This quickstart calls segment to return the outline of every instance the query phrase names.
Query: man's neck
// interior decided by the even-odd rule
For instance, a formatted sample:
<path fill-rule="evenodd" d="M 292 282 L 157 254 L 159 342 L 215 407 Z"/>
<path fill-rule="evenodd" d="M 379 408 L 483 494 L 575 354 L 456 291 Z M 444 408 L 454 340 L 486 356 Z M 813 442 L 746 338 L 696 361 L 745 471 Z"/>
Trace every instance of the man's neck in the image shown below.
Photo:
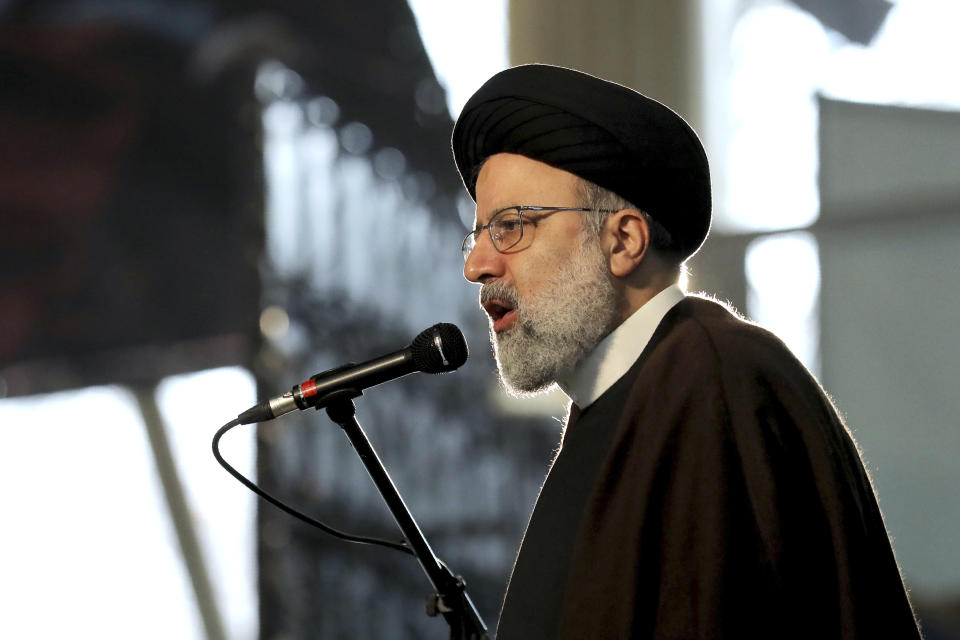
<path fill-rule="evenodd" d="M 668 271 L 658 270 L 651 274 L 638 273 L 636 278 L 624 282 L 622 291 L 625 305 L 618 323 L 624 322 L 638 310 L 663 291 L 672 286 L 679 286 L 679 273 L 672 270 Z"/>
<path fill-rule="evenodd" d="M 609 334 L 571 371 L 562 376 L 557 382 L 560 387 L 572 401 L 582 408 L 589 406 L 604 392 L 626 373 L 643 351 L 665 314 L 685 296 L 683 290 L 675 284 L 671 284 L 647 299 L 646 303 L 640 306 Z"/>

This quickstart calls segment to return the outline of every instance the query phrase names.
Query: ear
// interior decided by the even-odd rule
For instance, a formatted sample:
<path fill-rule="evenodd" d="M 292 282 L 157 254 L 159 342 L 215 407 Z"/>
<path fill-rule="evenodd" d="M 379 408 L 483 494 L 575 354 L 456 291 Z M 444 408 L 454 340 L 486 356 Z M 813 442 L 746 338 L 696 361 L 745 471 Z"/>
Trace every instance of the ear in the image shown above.
<path fill-rule="evenodd" d="M 606 221 L 605 228 L 605 237 L 610 249 L 609 259 L 611 272 L 615 277 L 626 277 L 638 267 L 646 255 L 650 245 L 650 230 L 645 218 L 639 211 L 632 209 L 626 209 L 611 214 Z"/>

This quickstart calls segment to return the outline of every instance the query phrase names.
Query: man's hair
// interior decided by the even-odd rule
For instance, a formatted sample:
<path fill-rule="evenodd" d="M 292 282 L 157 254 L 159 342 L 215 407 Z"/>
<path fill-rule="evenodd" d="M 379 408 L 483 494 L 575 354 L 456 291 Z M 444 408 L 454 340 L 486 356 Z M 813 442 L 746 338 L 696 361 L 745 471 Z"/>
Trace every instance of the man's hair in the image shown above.
<path fill-rule="evenodd" d="M 650 230 L 652 248 L 668 262 L 679 266 L 682 261 L 678 244 L 672 234 L 661 224 L 654 219 L 649 214 L 617 194 L 581 177 L 580 182 L 581 197 L 585 207 L 596 210 L 592 212 L 585 213 L 584 220 L 588 231 L 595 235 L 599 235 L 605 221 L 609 214 L 598 210 L 617 211 L 628 209 L 632 209 L 640 212 L 646 221 Z"/>

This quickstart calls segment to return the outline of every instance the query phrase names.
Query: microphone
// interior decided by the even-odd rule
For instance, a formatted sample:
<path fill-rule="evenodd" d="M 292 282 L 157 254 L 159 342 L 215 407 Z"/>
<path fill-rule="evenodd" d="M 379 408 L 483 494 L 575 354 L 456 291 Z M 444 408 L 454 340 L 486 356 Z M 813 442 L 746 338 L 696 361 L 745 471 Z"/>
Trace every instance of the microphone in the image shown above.
<path fill-rule="evenodd" d="M 332 399 L 333 392 L 350 390 L 361 396 L 362 390 L 415 372 L 442 373 L 452 371 L 463 365 L 468 356 L 468 348 L 462 333 L 458 327 L 449 323 L 439 323 L 417 335 L 407 348 L 359 364 L 349 363 L 318 374 L 292 388 L 290 392 L 259 403 L 238 415 L 239 425 L 267 421 L 297 409 L 324 408 Z"/>

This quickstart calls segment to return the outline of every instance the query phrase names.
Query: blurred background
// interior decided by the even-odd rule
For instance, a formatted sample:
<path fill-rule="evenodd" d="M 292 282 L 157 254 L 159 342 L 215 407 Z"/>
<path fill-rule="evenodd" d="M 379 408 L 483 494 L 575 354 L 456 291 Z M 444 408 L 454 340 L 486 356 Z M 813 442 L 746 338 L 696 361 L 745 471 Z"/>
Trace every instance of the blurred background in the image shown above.
<path fill-rule="evenodd" d="M 0 506 L 0 636 L 12 638 L 446 638 L 446 624 L 423 613 L 430 586 L 414 559 L 388 550 L 340 543 L 260 502 L 216 465 L 209 448 L 215 430 L 255 402 L 324 369 L 396 350 L 439 320 L 459 324 L 473 349 L 468 363 L 452 376 L 411 376 L 370 391 L 356 402 L 360 420 L 436 553 L 466 581 L 483 618 L 493 628 L 516 548 L 558 438 L 566 402 L 556 394 L 532 401 L 510 400 L 499 388 L 475 289 L 463 281 L 459 246 L 474 214 L 453 167 L 448 141 L 453 119 L 469 95 L 491 74 L 513 64 L 536 61 L 573 66 L 629 85 L 674 107 L 701 132 L 714 170 L 715 220 L 711 238 L 689 264 L 688 290 L 710 292 L 778 333 L 824 383 L 848 421 L 874 480 L 902 570 L 929 640 L 960 638 L 960 556 L 953 547 L 960 526 L 958 400 L 960 286 L 960 84 L 956 79 L 960 8 L 951 0 L 736 0 L 491 0 L 327 0 L 0 0 Z M 223 439 L 223 453 L 236 467 L 311 515 L 350 531 L 399 539 L 392 520 L 341 430 L 323 415 L 304 412 L 256 427 L 238 427 Z"/>

